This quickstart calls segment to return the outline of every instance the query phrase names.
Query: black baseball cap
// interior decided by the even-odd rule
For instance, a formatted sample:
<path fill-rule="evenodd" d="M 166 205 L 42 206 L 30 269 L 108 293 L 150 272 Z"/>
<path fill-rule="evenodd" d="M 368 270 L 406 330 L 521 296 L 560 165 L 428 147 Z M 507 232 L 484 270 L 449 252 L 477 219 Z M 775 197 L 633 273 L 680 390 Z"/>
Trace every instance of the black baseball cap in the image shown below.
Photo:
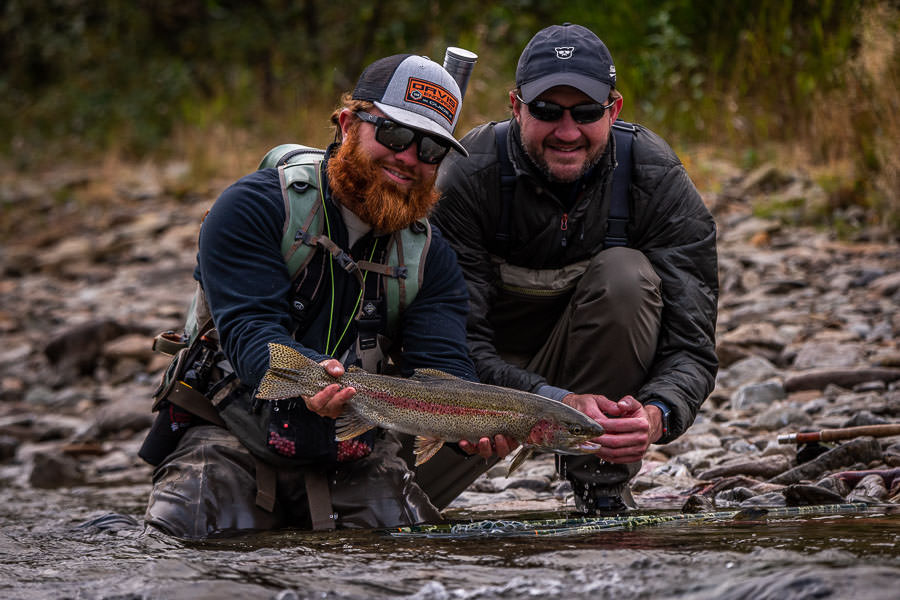
<path fill-rule="evenodd" d="M 565 23 L 548 27 L 535 34 L 521 54 L 516 71 L 516 84 L 524 101 L 529 102 L 551 87 L 562 85 L 571 86 L 583 92 L 597 102 L 605 103 L 611 88 L 615 88 L 616 71 L 609 49 L 592 31 L 580 25 Z"/>
<path fill-rule="evenodd" d="M 468 156 L 467 150 L 452 136 L 457 123 L 462 104 L 462 99 L 458 84 L 442 66 L 426 57 L 410 54 L 400 54 L 379 59 L 368 66 L 362 73 L 352 94 L 352 99 L 370 101 L 392 120 L 403 125 L 429 133 L 450 143 L 452 147 L 464 156 Z"/>

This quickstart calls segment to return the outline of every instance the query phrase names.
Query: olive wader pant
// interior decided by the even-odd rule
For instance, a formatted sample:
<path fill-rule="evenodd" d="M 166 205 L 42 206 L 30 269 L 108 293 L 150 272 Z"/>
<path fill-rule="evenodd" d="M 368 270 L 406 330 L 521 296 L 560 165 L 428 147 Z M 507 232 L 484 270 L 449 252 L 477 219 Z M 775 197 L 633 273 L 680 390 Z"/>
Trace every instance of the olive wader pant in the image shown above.
<path fill-rule="evenodd" d="M 175 450 L 154 472 L 152 489 L 145 517 L 146 524 L 181 539 L 199 539 L 256 531 L 293 527 L 305 529 L 394 527 L 442 520 L 439 511 L 415 482 L 414 474 L 400 455 L 403 447 L 395 435 L 388 432 L 378 439 L 371 454 L 361 459 L 342 463 L 322 472 L 321 484 L 329 489 L 332 514 L 318 519 L 333 522 L 324 526 L 310 510 L 308 469 L 299 466 L 291 469 L 276 469 L 259 462 L 228 429 L 205 424 L 188 429 Z M 275 492 L 268 502 L 260 502 L 264 487 Z M 261 480 L 268 477 L 274 479 L 262 487 Z"/>
<path fill-rule="evenodd" d="M 504 323 L 502 317 L 493 321 L 498 340 L 532 335 L 553 309 L 553 297 L 561 297 L 564 303 L 557 321 L 548 324 L 549 332 L 537 332 L 547 340 L 533 352 L 515 352 L 522 344 L 498 343 L 501 357 L 512 364 L 544 376 L 549 384 L 580 394 L 599 394 L 615 401 L 626 395 L 635 395 L 647 377 L 656 349 L 662 310 L 660 279 L 645 256 L 634 249 L 618 247 L 605 250 L 583 263 L 558 270 L 528 270 L 502 266 L 501 273 L 504 289 L 515 290 L 531 289 L 544 301 L 522 309 L 527 303 L 523 296 L 505 300 L 502 294 L 492 312 L 506 312 L 506 301 L 517 313 Z M 559 475 L 572 483 L 576 506 L 581 512 L 614 511 L 635 506 L 628 483 L 640 470 L 641 462 L 614 464 L 605 462 L 592 455 L 556 455 Z M 418 468 L 417 479 L 436 505 L 443 508 L 490 466 L 483 461 L 463 460 L 455 453 L 443 448 L 433 459 Z"/>

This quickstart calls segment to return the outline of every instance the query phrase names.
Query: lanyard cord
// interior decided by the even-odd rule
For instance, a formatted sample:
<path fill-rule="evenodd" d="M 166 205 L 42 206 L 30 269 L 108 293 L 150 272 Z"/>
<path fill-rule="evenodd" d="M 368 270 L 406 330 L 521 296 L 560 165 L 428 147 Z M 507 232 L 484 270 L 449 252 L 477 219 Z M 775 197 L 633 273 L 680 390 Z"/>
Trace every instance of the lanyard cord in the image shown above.
<path fill-rule="evenodd" d="M 336 296 L 334 271 L 333 266 L 334 259 L 333 255 L 329 254 L 329 267 L 331 286 L 331 296 L 328 327 L 326 340 L 325 353 L 329 355 L 336 351 L 356 313 L 365 289 L 365 282 L 368 274 L 368 270 L 364 273 L 362 278 L 363 282 L 357 299 L 352 312 L 343 330 L 332 348 L 330 343 L 334 318 L 334 308 Z M 328 238 L 332 240 L 332 236 L 327 208 L 325 205 L 324 195 L 321 196 L 322 204 Z M 369 260 L 371 262 L 376 249 L 378 240 L 375 238 L 370 255 Z"/>
<path fill-rule="evenodd" d="M 364 293 L 366 279 L 368 274 L 367 270 L 363 275 L 363 285 L 362 285 L 354 307 L 340 336 L 331 351 L 331 352 L 327 352 L 328 348 L 326 343 L 326 353 L 329 355 L 336 350 L 342 340 L 355 316 Z M 333 306 L 335 293 L 334 282 L 333 267 L 331 271 L 332 277 L 332 308 Z M 378 240 L 376 239 L 373 244 L 372 250 L 370 254 L 369 261 L 371 262 L 374 255 Z M 329 337 L 330 339 L 331 320 L 329 323 Z"/>

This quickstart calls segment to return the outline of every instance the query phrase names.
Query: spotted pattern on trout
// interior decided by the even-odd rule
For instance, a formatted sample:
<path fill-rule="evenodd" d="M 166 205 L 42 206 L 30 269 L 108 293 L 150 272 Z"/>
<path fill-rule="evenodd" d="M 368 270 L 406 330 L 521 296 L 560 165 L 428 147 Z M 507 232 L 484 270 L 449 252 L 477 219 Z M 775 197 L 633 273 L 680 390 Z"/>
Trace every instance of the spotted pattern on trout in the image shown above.
<path fill-rule="evenodd" d="M 399 397 L 385 392 L 369 391 L 366 395 L 376 399 L 382 400 L 399 407 L 429 413 L 447 415 L 472 416 L 496 416 L 501 417 L 515 415 L 510 411 L 502 411 L 470 407 L 449 405 L 424 401 L 413 398 L 409 398 Z"/>

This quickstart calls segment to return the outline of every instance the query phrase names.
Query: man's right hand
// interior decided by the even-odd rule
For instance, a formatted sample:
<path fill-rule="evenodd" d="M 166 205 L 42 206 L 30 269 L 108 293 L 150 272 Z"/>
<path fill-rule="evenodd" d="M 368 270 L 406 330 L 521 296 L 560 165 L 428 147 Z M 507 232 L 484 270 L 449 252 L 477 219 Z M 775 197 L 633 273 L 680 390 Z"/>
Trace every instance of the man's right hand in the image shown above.
<path fill-rule="evenodd" d="M 335 383 L 327 386 L 311 397 L 303 397 L 306 405 L 309 410 L 321 416 L 336 419 L 344 412 L 347 402 L 355 395 L 356 390 L 351 387 L 342 388 L 339 384 Z M 340 361 L 333 359 L 328 359 L 320 363 L 331 376 L 337 378 L 344 374 L 344 368 Z"/>
<path fill-rule="evenodd" d="M 489 459 L 495 455 L 501 459 L 503 459 L 519 446 L 518 442 L 511 437 L 500 434 L 496 434 L 492 439 L 488 437 L 483 437 L 476 442 L 471 442 L 467 440 L 462 440 L 458 442 L 459 448 L 470 455 L 478 454 L 485 459 Z"/>

